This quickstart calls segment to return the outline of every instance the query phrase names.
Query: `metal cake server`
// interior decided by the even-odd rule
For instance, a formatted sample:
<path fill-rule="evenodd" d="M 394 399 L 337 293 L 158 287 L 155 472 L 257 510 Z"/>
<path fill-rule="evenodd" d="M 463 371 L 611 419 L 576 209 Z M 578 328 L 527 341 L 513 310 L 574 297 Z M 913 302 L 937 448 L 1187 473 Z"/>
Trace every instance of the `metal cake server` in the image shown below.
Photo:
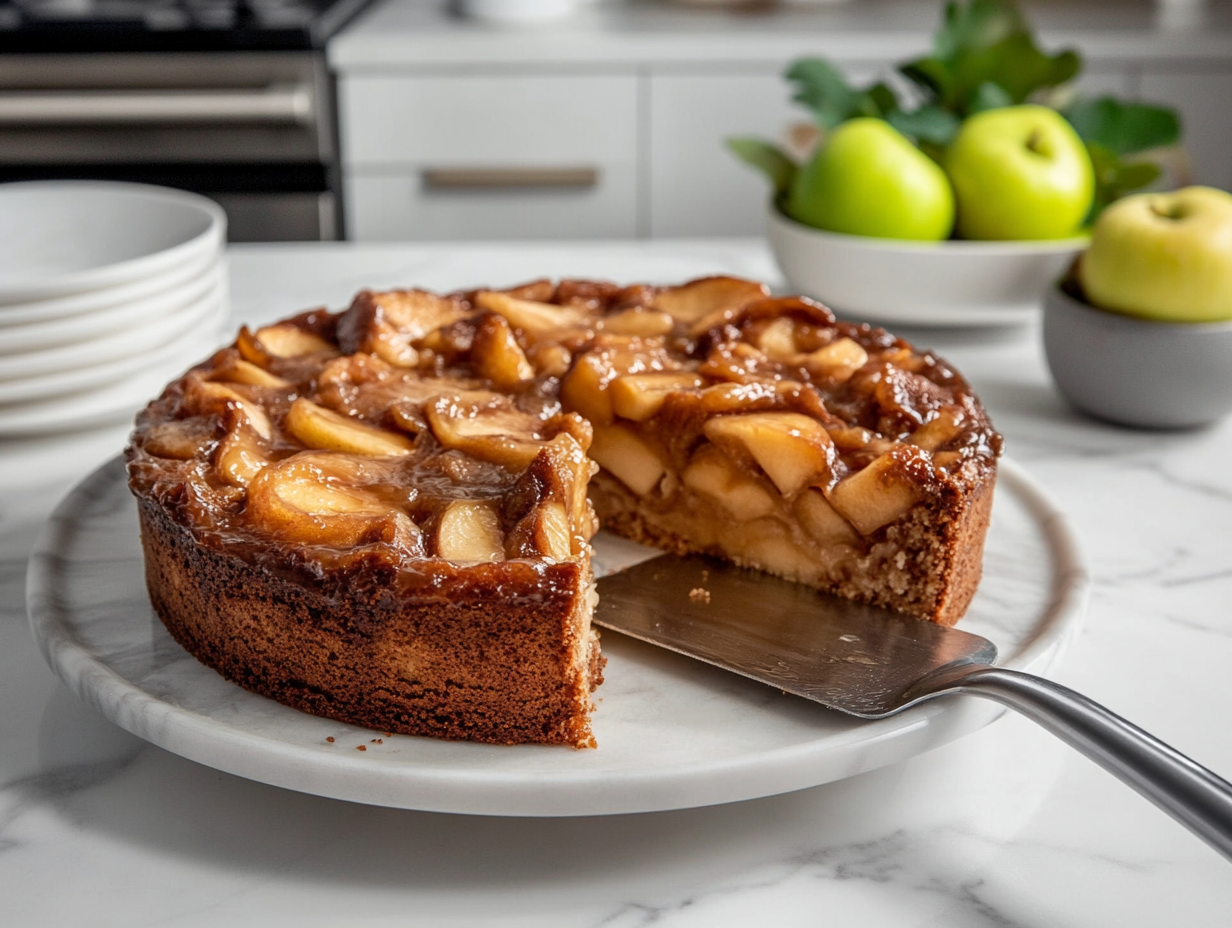
<path fill-rule="evenodd" d="M 1232 860 L 1232 784 L 1097 703 L 1059 684 L 1022 672 L 992 666 L 997 654 L 994 644 L 979 636 L 822 594 L 810 588 L 702 558 L 663 555 L 597 580 L 600 599 L 594 619 L 598 625 L 706 662 L 865 720 L 880 719 L 937 696 L 964 692 L 994 700 L 1033 719 L 1137 790 Z"/>

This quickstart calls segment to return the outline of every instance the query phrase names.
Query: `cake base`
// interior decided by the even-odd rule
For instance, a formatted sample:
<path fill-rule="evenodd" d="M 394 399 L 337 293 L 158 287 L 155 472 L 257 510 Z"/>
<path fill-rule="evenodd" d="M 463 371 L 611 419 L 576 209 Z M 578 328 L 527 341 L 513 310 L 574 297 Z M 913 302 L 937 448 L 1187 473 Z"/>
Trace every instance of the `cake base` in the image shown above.
<path fill-rule="evenodd" d="M 590 629 L 590 583 L 576 563 L 551 565 L 550 593 L 536 601 L 510 601 L 498 592 L 520 568 L 516 561 L 494 565 L 475 586 L 492 586 L 488 596 L 475 587 L 464 602 L 392 597 L 357 589 L 340 593 L 316 590 L 204 545 L 151 501 L 141 499 L 139 513 L 150 602 L 173 638 L 196 658 L 244 688 L 308 713 L 384 732 L 500 744 L 531 742 L 595 747 L 589 720 L 591 693 L 603 680 L 597 630 Z"/>

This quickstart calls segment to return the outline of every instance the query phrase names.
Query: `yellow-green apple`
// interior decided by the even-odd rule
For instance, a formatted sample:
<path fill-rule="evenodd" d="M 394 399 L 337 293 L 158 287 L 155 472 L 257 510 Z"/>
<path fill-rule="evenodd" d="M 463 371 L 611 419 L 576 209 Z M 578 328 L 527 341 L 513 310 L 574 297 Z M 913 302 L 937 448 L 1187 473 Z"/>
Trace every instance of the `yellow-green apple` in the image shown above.
<path fill-rule="evenodd" d="M 957 231 L 960 238 L 980 240 L 1023 240 L 1056 239 L 1076 235 L 1091 208 L 1094 192 L 1094 170 L 1084 144 L 1070 124 L 1057 112 L 1044 106 L 1022 105 L 984 111 L 965 120 L 944 155 L 943 164 L 954 188 L 957 204 Z"/>
<path fill-rule="evenodd" d="M 869 117 L 855 118 L 839 126 L 812 160 L 798 170 L 786 202 L 786 213 L 797 221 L 824 230 L 846 234 L 909 240 L 938 240 L 948 238 L 953 227 L 954 197 L 943 169 L 885 121 Z"/>
<path fill-rule="evenodd" d="M 1232 194 L 1214 188 L 1196 186 L 1169 193 L 1147 193 L 1127 197 L 1104 209 L 1094 227 L 1089 249 L 1079 258 L 1078 277 L 1088 300 L 1098 307 L 1153 319 L 1188 322 L 1232 321 Z"/>

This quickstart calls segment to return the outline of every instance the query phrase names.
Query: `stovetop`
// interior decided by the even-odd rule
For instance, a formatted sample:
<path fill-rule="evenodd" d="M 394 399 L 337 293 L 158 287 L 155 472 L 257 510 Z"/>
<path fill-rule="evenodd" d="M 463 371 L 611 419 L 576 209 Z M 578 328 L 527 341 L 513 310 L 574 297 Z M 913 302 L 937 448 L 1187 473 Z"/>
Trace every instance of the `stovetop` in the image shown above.
<path fill-rule="evenodd" d="M 253 50 L 318 49 L 370 0 L 0 0 L 0 53 Z"/>

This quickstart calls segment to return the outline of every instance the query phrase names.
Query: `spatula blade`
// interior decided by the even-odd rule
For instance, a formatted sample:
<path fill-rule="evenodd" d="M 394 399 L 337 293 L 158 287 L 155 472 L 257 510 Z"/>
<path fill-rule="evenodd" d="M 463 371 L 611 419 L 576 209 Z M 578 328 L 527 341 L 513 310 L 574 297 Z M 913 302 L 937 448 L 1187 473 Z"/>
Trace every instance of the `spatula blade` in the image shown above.
<path fill-rule="evenodd" d="M 593 620 L 601 626 L 655 644 L 848 713 L 867 718 L 881 717 L 896 710 L 909 700 L 908 693 L 917 681 L 940 668 L 969 663 L 994 663 L 996 647 L 983 637 L 824 594 L 805 586 L 703 558 L 663 555 L 598 580 L 600 601 Z"/>

